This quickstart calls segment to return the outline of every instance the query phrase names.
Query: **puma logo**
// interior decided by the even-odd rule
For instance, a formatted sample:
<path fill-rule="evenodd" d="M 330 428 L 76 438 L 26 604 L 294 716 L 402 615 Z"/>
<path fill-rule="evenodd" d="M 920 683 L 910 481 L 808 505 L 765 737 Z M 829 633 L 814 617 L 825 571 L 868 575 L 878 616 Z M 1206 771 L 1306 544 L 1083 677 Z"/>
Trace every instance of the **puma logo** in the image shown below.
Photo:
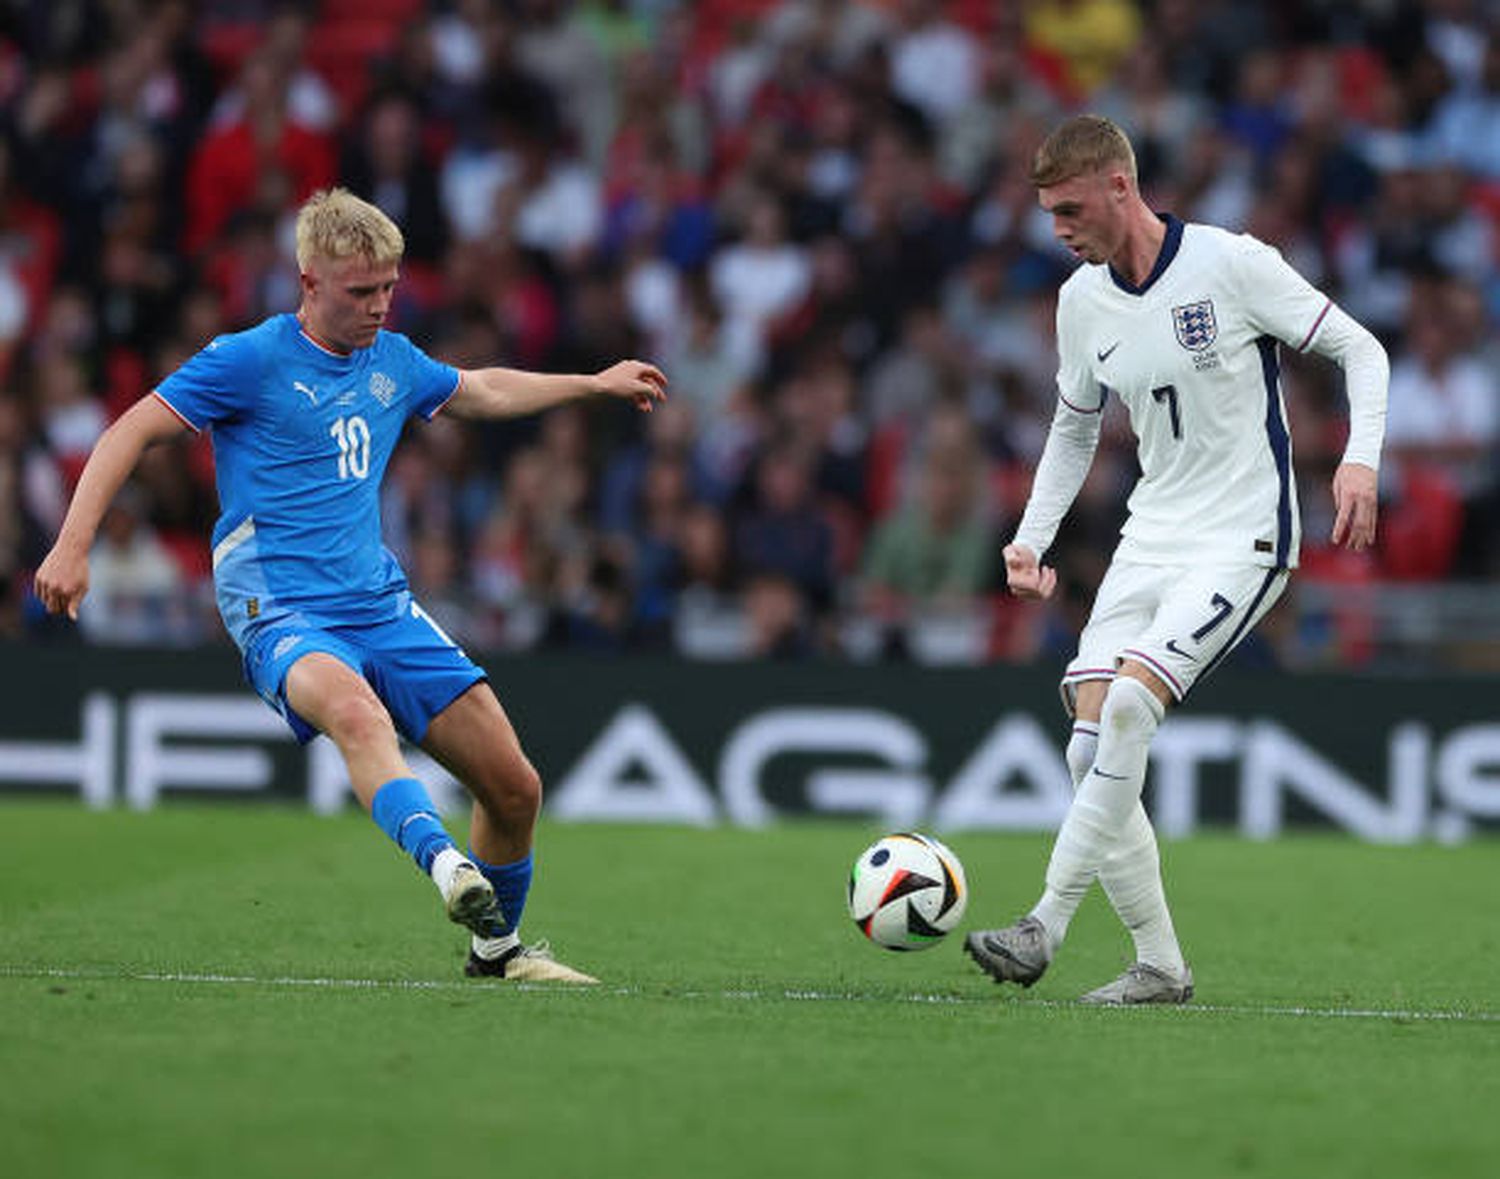
<path fill-rule="evenodd" d="M 295 390 L 307 395 L 311 403 L 315 406 L 318 404 L 316 387 L 309 386 L 300 381 L 293 381 L 293 386 Z"/>

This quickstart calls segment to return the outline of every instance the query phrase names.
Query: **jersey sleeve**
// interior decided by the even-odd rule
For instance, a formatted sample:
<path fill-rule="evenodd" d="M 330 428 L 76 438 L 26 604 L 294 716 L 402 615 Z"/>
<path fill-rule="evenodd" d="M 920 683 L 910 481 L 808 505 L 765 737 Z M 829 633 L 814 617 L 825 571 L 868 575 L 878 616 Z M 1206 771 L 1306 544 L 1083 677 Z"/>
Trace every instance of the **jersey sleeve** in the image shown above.
<path fill-rule="evenodd" d="M 158 384 L 154 392 L 178 417 L 198 432 L 234 417 L 249 403 L 260 374 L 259 355 L 253 339 L 244 333 L 218 337 Z"/>
<path fill-rule="evenodd" d="M 1350 413 L 1350 432 L 1344 459 L 1377 469 L 1385 427 L 1389 365 L 1384 349 L 1372 335 L 1296 272 L 1276 250 L 1245 234 L 1239 263 L 1241 287 L 1249 323 L 1304 353 L 1310 349 L 1333 360 L 1343 368 Z"/>
<path fill-rule="evenodd" d="M 1052 424 L 1014 542 L 1026 546 L 1040 558 L 1050 546 L 1063 519 L 1082 486 L 1097 448 L 1106 390 L 1093 380 L 1086 353 L 1076 345 L 1076 310 L 1071 309 L 1065 290 L 1057 311 L 1057 334 L 1059 354 L 1059 398 Z"/>
<path fill-rule="evenodd" d="M 460 377 L 459 370 L 451 365 L 434 360 L 404 336 L 400 336 L 407 357 L 409 386 L 412 390 L 410 408 L 411 413 L 420 415 L 430 421 L 457 392 Z"/>
<path fill-rule="evenodd" d="M 1306 351 L 1314 341 L 1326 320 L 1333 301 L 1302 277 L 1282 256 L 1279 251 L 1248 235 L 1242 235 L 1237 253 L 1237 285 L 1247 321 L 1264 335 L 1272 336 L 1300 352 Z"/>
<path fill-rule="evenodd" d="M 1059 299 L 1056 315 L 1056 336 L 1059 355 L 1059 367 L 1057 379 L 1059 398 L 1063 405 L 1077 413 L 1096 414 L 1102 410 L 1108 392 L 1094 380 L 1088 356 L 1086 343 L 1080 341 L 1081 334 L 1077 320 L 1079 314 L 1065 288 Z"/>

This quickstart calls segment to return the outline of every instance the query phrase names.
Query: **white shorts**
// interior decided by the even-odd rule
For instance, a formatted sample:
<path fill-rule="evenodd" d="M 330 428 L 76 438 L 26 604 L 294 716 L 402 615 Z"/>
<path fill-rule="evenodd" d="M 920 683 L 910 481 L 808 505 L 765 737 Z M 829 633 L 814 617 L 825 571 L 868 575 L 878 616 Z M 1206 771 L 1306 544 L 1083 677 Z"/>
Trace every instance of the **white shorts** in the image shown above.
<path fill-rule="evenodd" d="M 1078 655 L 1067 667 L 1061 685 L 1064 707 L 1072 715 L 1078 682 L 1114 678 L 1119 661 L 1135 660 L 1153 671 L 1180 702 L 1198 679 L 1215 669 L 1280 597 L 1288 582 L 1288 570 L 1249 565 L 1162 566 L 1116 561 L 1111 564 L 1098 589 L 1091 614 L 1080 638 Z"/>

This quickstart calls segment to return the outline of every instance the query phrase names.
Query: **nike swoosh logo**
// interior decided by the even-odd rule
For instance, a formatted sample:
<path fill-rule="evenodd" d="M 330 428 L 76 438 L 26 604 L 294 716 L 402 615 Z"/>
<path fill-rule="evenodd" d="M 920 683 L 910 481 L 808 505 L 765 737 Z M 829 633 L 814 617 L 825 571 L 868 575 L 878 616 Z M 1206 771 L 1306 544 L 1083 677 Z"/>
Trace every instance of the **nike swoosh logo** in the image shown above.
<path fill-rule="evenodd" d="M 1196 656 L 1190 654 L 1184 651 L 1176 644 L 1175 640 L 1169 640 L 1165 645 L 1168 650 L 1182 658 L 1192 661 L 1196 661 Z"/>
<path fill-rule="evenodd" d="M 1119 346 L 1122 341 L 1117 341 L 1107 349 L 1096 353 L 1098 362 L 1102 363 L 1106 361 L 1109 357 Z"/>
<path fill-rule="evenodd" d="M 1102 770 L 1096 767 L 1091 771 L 1095 774 L 1106 779 L 1124 781 L 1129 779 L 1124 775 L 1115 775 Z"/>

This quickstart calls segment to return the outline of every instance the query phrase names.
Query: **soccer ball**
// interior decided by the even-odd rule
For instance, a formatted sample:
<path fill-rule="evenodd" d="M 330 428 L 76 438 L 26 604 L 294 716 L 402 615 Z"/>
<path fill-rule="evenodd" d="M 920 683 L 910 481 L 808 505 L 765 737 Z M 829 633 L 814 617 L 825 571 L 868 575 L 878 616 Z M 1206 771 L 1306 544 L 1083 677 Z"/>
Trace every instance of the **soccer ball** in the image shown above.
<path fill-rule="evenodd" d="M 894 951 L 922 950 L 934 946 L 959 923 L 967 906 L 968 892 L 964 871 L 956 855 L 936 839 L 917 833 L 895 833 L 881 838 L 858 857 L 852 868 L 848 888 L 849 914 L 860 931 L 874 943 Z"/>

